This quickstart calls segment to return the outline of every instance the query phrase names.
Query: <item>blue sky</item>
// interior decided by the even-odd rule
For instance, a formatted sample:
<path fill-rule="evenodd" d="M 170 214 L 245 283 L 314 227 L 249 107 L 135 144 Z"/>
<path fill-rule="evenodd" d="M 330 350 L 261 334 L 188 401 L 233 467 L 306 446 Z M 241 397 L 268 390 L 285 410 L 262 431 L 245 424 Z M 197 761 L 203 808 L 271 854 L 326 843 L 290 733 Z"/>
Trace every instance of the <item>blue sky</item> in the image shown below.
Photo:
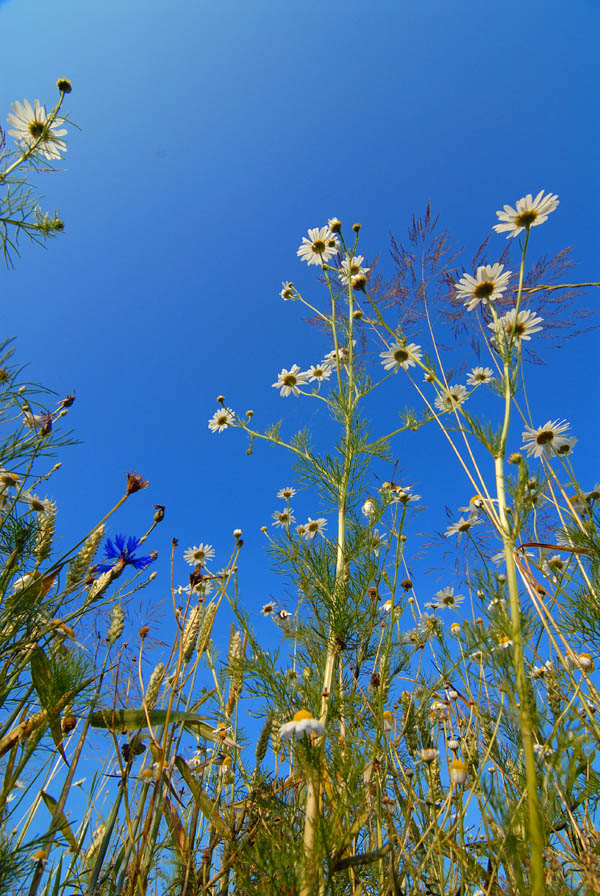
<path fill-rule="evenodd" d="M 53 104 L 57 76 L 70 77 L 74 87 L 66 105 L 81 130 L 71 129 L 62 172 L 40 178 L 46 208 L 59 209 L 67 230 L 45 250 L 25 245 L 13 271 L 2 271 L 2 334 L 17 337 L 17 359 L 31 362 L 30 377 L 62 393 L 77 390 L 71 421 L 83 444 L 68 451 L 48 493 L 59 501 L 64 545 L 92 525 L 122 490 L 124 470 L 136 469 L 152 482 L 150 489 L 134 497 L 112 530 L 142 533 L 156 503 L 167 505 L 167 516 L 153 543 L 163 560 L 154 592 L 143 592 L 151 605 L 167 598 L 169 541 L 176 535 L 182 549 L 202 541 L 216 545 L 218 568 L 228 560 L 232 528 L 241 525 L 246 539 L 241 564 L 241 600 L 251 609 L 286 590 L 270 571 L 259 529 L 278 505 L 274 494 L 291 479 L 289 459 L 263 447 L 248 459 L 239 433 L 210 434 L 206 426 L 220 391 L 238 411 L 253 407 L 259 426 L 284 417 L 287 432 L 314 418 L 312 406 L 280 397 L 271 386 L 282 366 L 314 364 L 330 348 L 321 333 L 301 323 L 298 306 L 279 300 L 280 281 L 290 279 L 317 296 L 315 278 L 295 257 L 302 235 L 331 216 L 362 223 L 361 250 L 390 277 L 389 232 L 403 238 L 414 213 L 421 214 L 428 199 L 469 259 L 495 221 L 495 210 L 541 188 L 559 194 L 561 206 L 534 235 L 532 257 L 574 245 L 575 280 L 598 280 L 598 135 L 597 105 L 599 8 L 592 0 L 509 2 L 329 2 L 203 2 L 141 3 L 10 0 L 0 5 L 3 48 L 0 111 L 25 97 Z M 549 366 L 533 371 L 529 383 L 537 422 L 567 416 L 579 441 L 575 461 L 585 486 L 597 480 L 598 417 L 596 409 L 598 333 L 594 331 L 548 351 Z M 420 438 L 395 445 L 406 482 L 414 482 L 431 510 L 431 526 L 443 527 L 443 506 L 464 504 L 472 493 L 440 441 Z M 413 399 L 399 382 L 385 403 L 392 414 Z M 187 567 L 179 556 L 175 580 L 183 583 Z M 597 294 L 590 293 L 584 301 L 597 307 Z M 321 515 L 308 501 L 303 513 Z M 494 236 L 499 253 L 505 240 Z"/>

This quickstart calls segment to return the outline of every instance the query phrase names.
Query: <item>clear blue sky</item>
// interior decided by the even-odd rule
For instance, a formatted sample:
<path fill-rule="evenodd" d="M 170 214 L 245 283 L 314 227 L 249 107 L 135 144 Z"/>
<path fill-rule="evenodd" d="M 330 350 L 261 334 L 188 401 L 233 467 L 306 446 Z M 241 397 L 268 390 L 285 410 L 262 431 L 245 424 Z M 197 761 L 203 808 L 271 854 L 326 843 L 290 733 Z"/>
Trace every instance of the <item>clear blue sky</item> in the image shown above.
<path fill-rule="evenodd" d="M 598 115 L 600 7 L 592 0 L 480 2 L 465 0 L 302 2 L 151 2 L 6 0 L 0 4 L 2 47 L 1 112 L 4 122 L 11 103 L 25 97 L 52 104 L 59 75 L 74 82 L 66 106 L 82 130 L 71 128 L 63 172 L 39 179 L 49 209 L 59 208 L 67 229 L 46 251 L 26 245 L 14 271 L 1 271 L 2 336 L 17 336 L 18 360 L 31 361 L 30 376 L 62 393 L 78 393 L 71 420 L 84 444 L 68 451 L 48 493 L 59 501 L 65 545 L 94 522 L 121 492 L 124 470 L 135 469 L 151 481 L 113 528 L 141 534 L 155 502 L 167 505 L 167 516 L 153 543 L 163 560 L 154 592 L 144 592 L 143 602 L 167 598 L 169 539 L 177 535 L 182 550 L 201 541 L 215 544 L 218 568 L 227 561 L 233 527 L 242 526 L 246 542 L 241 563 L 242 601 L 255 609 L 283 587 L 268 570 L 259 526 L 270 521 L 277 490 L 290 479 L 288 458 L 264 447 L 247 459 L 239 433 L 210 434 L 206 426 L 220 391 L 238 411 L 255 408 L 259 426 L 284 416 L 289 432 L 314 412 L 294 399 L 281 400 L 271 385 L 282 366 L 314 364 L 330 348 L 320 333 L 300 323 L 297 305 L 282 303 L 278 296 L 282 279 L 317 291 L 310 272 L 295 257 L 306 228 L 323 225 L 331 215 L 363 224 L 361 249 L 390 276 L 389 231 L 403 239 L 413 214 L 422 212 L 428 199 L 465 250 L 465 265 L 495 221 L 495 210 L 541 188 L 558 194 L 562 203 L 533 241 L 533 255 L 574 245 L 575 280 L 598 280 Z M 536 422 L 566 416 L 580 440 L 574 459 L 588 488 L 598 479 L 598 335 L 594 332 L 552 350 L 550 365 L 530 379 Z M 395 445 L 407 482 L 415 482 L 441 529 L 443 507 L 468 501 L 471 491 L 443 447 L 407 440 Z M 397 407 L 413 401 L 398 381 Z M 184 581 L 187 568 L 179 557 L 175 583 Z M 317 517 L 319 508 L 307 502 L 303 512 Z M 587 304 L 598 306 L 598 294 L 589 294 Z"/>

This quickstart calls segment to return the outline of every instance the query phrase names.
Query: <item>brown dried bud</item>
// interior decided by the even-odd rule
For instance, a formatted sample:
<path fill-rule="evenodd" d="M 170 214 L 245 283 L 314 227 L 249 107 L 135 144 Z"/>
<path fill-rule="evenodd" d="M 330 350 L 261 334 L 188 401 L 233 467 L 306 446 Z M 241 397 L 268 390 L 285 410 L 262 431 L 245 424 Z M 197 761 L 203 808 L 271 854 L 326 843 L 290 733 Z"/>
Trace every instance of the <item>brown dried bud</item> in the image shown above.
<path fill-rule="evenodd" d="M 352 315 L 353 319 L 358 320 L 362 319 L 363 315 L 363 311 L 359 309 L 355 309 L 357 310 L 354 310 Z"/>
<path fill-rule="evenodd" d="M 69 79 L 63 78 L 59 78 L 56 83 L 57 88 L 61 93 L 68 94 L 72 93 L 72 84 Z"/>
<path fill-rule="evenodd" d="M 61 720 L 61 728 L 63 733 L 67 734 L 73 730 L 76 726 L 77 722 L 76 716 L 71 713 L 70 714 L 64 715 Z"/>
<path fill-rule="evenodd" d="M 378 689 L 381 683 L 381 679 L 379 673 L 375 672 L 371 675 L 370 686 L 374 689 Z"/>
<path fill-rule="evenodd" d="M 63 400 L 61 404 L 62 408 L 68 408 L 72 406 L 75 400 L 75 392 L 66 396 Z"/>
<path fill-rule="evenodd" d="M 400 582 L 402 588 L 406 591 L 411 590 L 413 586 L 413 585 L 412 581 L 408 578 L 405 579 Z"/>
<path fill-rule="evenodd" d="M 359 223 L 354 223 L 352 227 L 352 230 L 356 233 L 358 234 L 359 233 L 361 228 L 361 224 Z"/>
<path fill-rule="evenodd" d="M 378 598 L 378 592 L 377 587 L 373 586 L 372 586 L 368 588 L 368 597 L 369 597 L 371 601 L 375 602 Z"/>
<path fill-rule="evenodd" d="M 144 640 L 148 633 L 149 633 L 150 629 L 148 626 L 143 626 L 139 631 L 139 635 L 142 640 Z"/>
<path fill-rule="evenodd" d="M 142 476 L 133 471 L 126 473 L 127 479 L 127 487 L 126 494 L 129 495 L 146 488 L 150 482 L 143 480 Z"/>
<path fill-rule="evenodd" d="M 165 506 L 159 504 L 153 505 L 156 512 L 153 519 L 155 523 L 160 523 L 164 519 L 165 511 Z"/>

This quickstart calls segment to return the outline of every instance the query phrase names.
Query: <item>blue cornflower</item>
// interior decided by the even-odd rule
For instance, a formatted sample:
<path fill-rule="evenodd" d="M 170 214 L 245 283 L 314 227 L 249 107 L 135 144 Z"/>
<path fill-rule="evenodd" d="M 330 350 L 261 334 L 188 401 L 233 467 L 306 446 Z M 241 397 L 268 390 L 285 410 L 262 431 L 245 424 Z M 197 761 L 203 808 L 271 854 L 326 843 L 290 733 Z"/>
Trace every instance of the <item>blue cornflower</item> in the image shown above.
<path fill-rule="evenodd" d="M 97 570 L 101 572 L 106 572 L 119 565 L 123 568 L 128 565 L 132 565 L 135 569 L 140 570 L 152 563 L 154 558 L 150 556 L 135 557 L 134 552 L 140 544 L 141 540 L 132 535 L 128 537 L 124 534 L 117 534 L 114 539 L 114 543 L 110 538 L 106 539 L 105 552 L 106 558 L 111 561 L 97 565 Z"/>

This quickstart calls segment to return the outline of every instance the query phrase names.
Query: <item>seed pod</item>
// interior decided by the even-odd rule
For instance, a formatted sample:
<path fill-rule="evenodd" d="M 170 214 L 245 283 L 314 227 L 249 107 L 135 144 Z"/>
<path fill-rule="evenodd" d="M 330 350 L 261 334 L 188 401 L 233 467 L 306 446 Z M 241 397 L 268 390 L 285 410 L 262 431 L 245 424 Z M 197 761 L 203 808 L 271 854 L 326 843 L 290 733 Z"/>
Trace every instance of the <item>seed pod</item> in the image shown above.
<path fill-rule="evenodd" d="M 46 509 L 38 515 L 38 531 L 35 546 L 35 553 L 38 563 L 41 563 L 49 557 L 55 532 L 55 524 L 57 509 L 55 503 L 51 503 Z"/>
<path fill-rule="evenodd" d="M 74 587 L 86 577 L 99 546 L 104 536 L 104 525 L 102 524 L 90 534 L 84 543 L 79 553 L 75 559 L 71 561 L 66 577 L 66 589 L 69 590 Z"/>
<path fill-rule="evenodd" d="M 264 760 L 268 746 L 273 726 L 273 721 L 271 717 L 267 717 L 256 745 L 256 756 L 257 764 L 260 764 Z"/>
<path fill-rule="evenodd" d="M 124 628 L 124 621 L 125 617 L 124 612 L 120 603 L 116 603 L 111 611 L 110 618 L 110 627 L 106 639 L 107 643 L 111 645 L 117 641 L 122 635 Z"/>
<path fill-rule="evenodd" d="M 199 632 L 202 612 L 200 605 L 196 605 L 191 610 L 188 616 L 182 637 L 182 652 L 184 665 L 190 660 L 195 648 Z"/>
<path fill-rule="evenodd" d="M 165 673 L 165 667 L 163 663 L 159 662 L 153 671 L 148 684 L 145 697 L 146 708 L 151 709 L 155 706 L 159 692 Z"/>

